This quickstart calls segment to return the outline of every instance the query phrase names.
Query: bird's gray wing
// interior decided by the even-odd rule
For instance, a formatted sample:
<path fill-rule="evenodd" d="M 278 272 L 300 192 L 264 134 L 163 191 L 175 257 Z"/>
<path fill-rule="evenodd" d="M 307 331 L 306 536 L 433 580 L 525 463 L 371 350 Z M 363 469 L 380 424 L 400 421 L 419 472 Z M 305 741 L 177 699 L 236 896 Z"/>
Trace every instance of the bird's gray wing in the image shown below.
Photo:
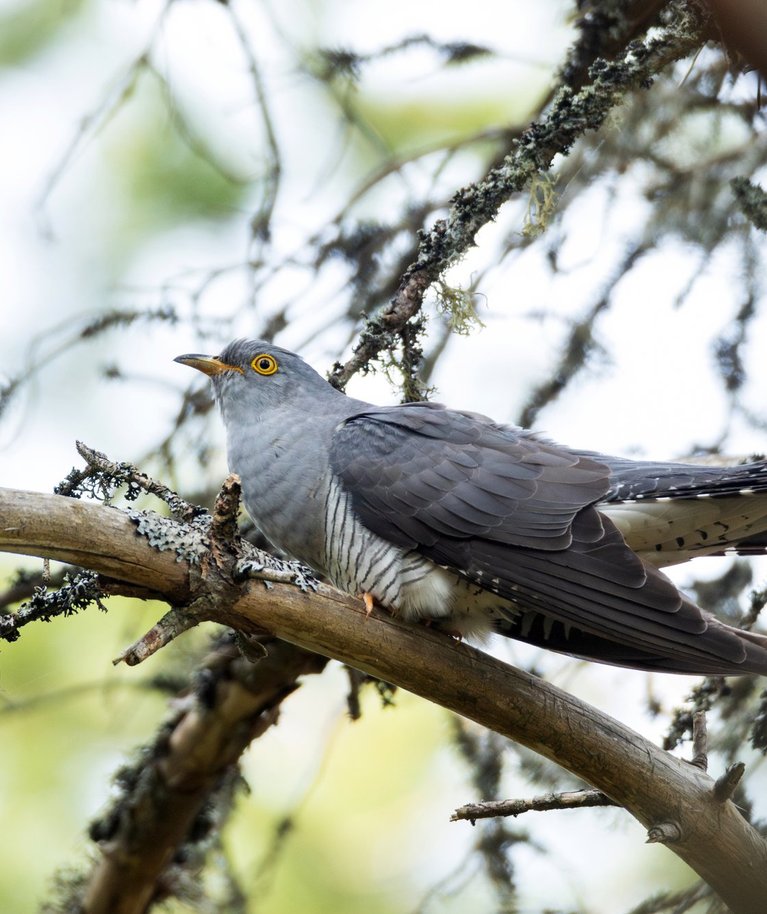
<path fill-rule="evenodd" d="M 356 510 L 376 523 L 376 533 L 405 545 L 428 547 L 447 537 L 461 540 L 477 536 L 501 543 L 545 550 L 562 550 L 571 544 L 574 516 L 602 498 L 609 489 L 609 469 L 591 456 L 578 455 L 473 414 L 451 411 L 434 404 L 422 403 L 391 407 L 380 407 L 349 417 L 334 433 L 331 452 L 332 467 L 352 495 Z M 598 513 L 586 512 L 581 521 L 580 535 L 596 542 L 604 533 Z"/>
<path fill-rule="evenodd" d="M 349 417 L 335 430 L 331 452 L 332 468 L 351 498 L 354 511 L 368 528 L 388 540 L 418 552 L 513 602 L 531 614 L 558 624 L 560 640 L 567 641 L 569 627 L 630 647 L 637 656 L 677 658 L 694 666 L 728 669 L 747 660 L 748 646 L 733 630 L 718 624 L 685 598 L 665 576 L 643 562 L 626 544 L 616 527 L 594 507 L 610 488 L 610 468 L 591 455 L 578 454 L 478 416 L 451 411 L 431 404 L 373 408 Z"/>

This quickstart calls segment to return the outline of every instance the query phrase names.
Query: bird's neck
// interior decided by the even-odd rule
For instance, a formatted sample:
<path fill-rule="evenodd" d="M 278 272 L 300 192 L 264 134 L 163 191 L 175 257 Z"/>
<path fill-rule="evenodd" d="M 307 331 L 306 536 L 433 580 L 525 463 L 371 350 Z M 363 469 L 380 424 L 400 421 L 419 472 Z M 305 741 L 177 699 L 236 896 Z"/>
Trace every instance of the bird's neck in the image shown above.
<path fill-rule="evenodd" d="M 256 416 L 226 415 L 228 456 L 230 469 L 241 477 L 245 506 L 262 533 L 277 547 L 322 571 L 324 506 L 330 480 L 329 453 L 332 435 L 337 425 L 350 415 L 367 405 L 334 392 L 336 396 L 312 402 L 311 409 L 285 399 L 280 405 L 266 409 Z"/>

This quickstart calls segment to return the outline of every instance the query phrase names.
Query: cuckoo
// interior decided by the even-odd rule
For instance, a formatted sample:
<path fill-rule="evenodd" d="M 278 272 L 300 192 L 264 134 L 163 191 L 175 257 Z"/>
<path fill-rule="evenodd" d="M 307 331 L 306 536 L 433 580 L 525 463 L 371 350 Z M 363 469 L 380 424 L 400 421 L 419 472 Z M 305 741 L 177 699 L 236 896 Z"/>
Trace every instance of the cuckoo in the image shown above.
<path fill-rule="evenodd" d="M 230 469 L 241 478 L 245 507 L 260 531 L 274 546 L 309 565 L 340 588 L 409 621 L 423 620 L 463 637 L 493 632 L 577 657 L 644 670 L 705 674 L 767 673 L 767 637 L 730 626 L 700 608 L 658 569 L 696 556 L 762 553 L 767 545 L 767 462 L 724 467 L 629 460 L 559 446 L 528 430 L 497 423 L 486 417 L 425 402 L 380 407 L 341 394 L 296 354 L 267 342 L 238 340 L 215 356 L 188 354 L 175 359 L 210 376 L 225 425 Z"/>

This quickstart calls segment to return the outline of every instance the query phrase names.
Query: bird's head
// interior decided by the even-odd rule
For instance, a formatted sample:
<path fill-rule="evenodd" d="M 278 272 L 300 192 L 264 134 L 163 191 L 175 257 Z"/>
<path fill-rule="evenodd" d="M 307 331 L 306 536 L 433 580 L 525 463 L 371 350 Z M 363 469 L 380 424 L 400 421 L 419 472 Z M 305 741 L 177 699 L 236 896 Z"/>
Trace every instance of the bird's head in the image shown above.
<path fill-rule="evenodd" d="M 308 403 L 324 396 L 338 396 L 338 392 L 300 357 L 294 353 L 262 340 L 238 340 L 228 345 L 219 355 L 186 354 L 177 357 L 175 361 L 199 370 L 210 377 L 225 418 L 238 410 L 235 406 L 256 414 L 272 407 L 283 407 L 299 402 Z"/>

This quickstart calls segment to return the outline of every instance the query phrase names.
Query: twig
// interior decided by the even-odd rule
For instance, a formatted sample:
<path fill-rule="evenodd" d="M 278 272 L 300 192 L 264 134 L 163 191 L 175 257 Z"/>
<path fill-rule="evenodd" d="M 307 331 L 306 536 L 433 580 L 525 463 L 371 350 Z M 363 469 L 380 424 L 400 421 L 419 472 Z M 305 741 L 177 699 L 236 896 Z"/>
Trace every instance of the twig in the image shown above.
<path fill-rule="evenodd" d="M 124 650 L 112 661 L 113 665 L 124 663 L 129 666 L 135 666 L 147 659 L 180 635 L 194 627 L 201 621 L 202 617 L 196 613 L 193 605 L 181 608 L 173 608 L 168 612 L 148 631 L 135 642 Z"/>
<path fill-rule="evenodd" d="M 69 475 L 55 490 L 56 494 L 68 496 L 78 494 L 84 482 L 98 475 L 115 484 L 127 484 L 138 490 L 154 495 L 167 504 L 173 516 L 183 521 L 189 521 L 205 513 L 205 509 L 187 502 L 173 490 L 161 483 L 157 482 L 133 465 L 127 462 L 114 463 L 106 455 L 87 446 L 82 441 L 76 441 L 76 449 L 86 462 L 87 466 L 86 470 L 73 470 Z M 127 496 L 130 501 L 137 496 L 129 491 Z M 108 489 L 106 483 L 103 488 Z"/>
<path fill-rule="evenodd" d="M 732 797 L 745 772 L 745 764 L 741 762 L 737 762 L 729 767 L 716 781 L 713 788 L 713 794 L 716 800 L 720 802 L 724 802 Z"/>
<path fill-rule="evenodd" d="M 596 60 L 590 70 L 590 81 L 578 93 L 565 86 L 556 95 L 545 118 L 527 128 L 502 162 L 490 170 L 483 180 L 462 189 L 454 195 L 447 217 L 436 222 L 429 232 L 422 233 L 415 259 L 405 272 L 397 292 L 383 311 L 367 321 L 352 357 L 344 364 L 335 365 L 329 381 L 341 390 L 353 374 L 364 369 L 386 349 L 392 349 L 403 329 L 419 313 L 426 290 L 474 245 L 477 231 L 495 218 L 501 206 L 513 196 L 528 187 L 533 177 L 547 170 L 557 154 L 564 154 L 586 131 L 599 129 L 611 111 L 631 91 L 644 86 L 660 68 L 684 56 L 699 46 L 701 38 L 689 9 L 677 11 L 677 19 L 643 44 L 635 43 L 612 61 Z"/>
<path fill-rule="evenodd" d="M 16 612 L 0 614 L 0 640 L 12 642 L 19 638 L 23 627 L 38 621 L 49 621 L 58 616 L 73 615 L 95 603 L 102 611 L 106 611 L 102 599 L 104 593 L 100 585 L 99 575 L 90 570 L 77 569 L 71 573 L 65 573 L 60 587 L 51 591 L 44 586 L 37 587 L 30 599 L 24 602 Z"/>
<path fill-rule="evenodd" d="M 706 771 L 708 767 L 707 740 L 707 729 L 706 712 L 703 710 L 694 711 L 693 718 L 693 756 L 690 763 Z"/>
<path fill-rule="evenodd" d="M 264 194 L 257 213 L 250 220 L 253 241 L 257 238 L 265 239 L 269 237 L 271 229 L 270 225 L 280 186 L 282 171 L 282 159 L 269 102 L 269 94 L 266 89 L 258 62 L 249 42 L 243 25 L 233 6 L 227 3 L 226 9 L 252 79 L 259 111 L 266 138 L 266 143 L 269 154 L 268 158 L 267 175 L 264 182 Z"/>
<path fill-rule="evenodd" d="M 75 569 L 68 568 L 59 570 L 56 574 L 51 574 L 46 585 L 43 580 L 43 572 L 18 571 L 16 579 L 5 591 L 0 592 L 0 615 L 4 613 L 6 608 L 22 601 L 30 599 L 40 587 L 60 587 L 64 582 L 65 574 L 75 574 Z"/>
<path fill-rule="evenodd" d="M 240 478 L 235 474 L 230 474 L 225 480 L 215 500 L 209 532 L 212 552 L 217 564 L 222 565 L 224 561 L 224 550 L 231 554 L 238 548 L 239 536 L 237 521 L 240 505 L 241 489 Z"/>
<path fill-rule="evenodd" d="M 352 667 L 348 666 L 345 668 L 349 683 L 349 690 L 347 694 L 347 706 L 350 718 L 354 721 L 359 720 L 362 714 L 361 710 L 360 695 L 361 689 L 366 677 L 363 673 Z"/>
<path fill-rule="evenodd" d="M 543 811 L 613 806 L 618 805 L 601 791 L 590 789 L 545 794 L 529 799 L 520 799 L 471 804 L 467 804 L 456 809 L 450 817 L 450 821 L 469 820 L 473 824 L 476 820 L 504 816 L 514 817 L 530 811 Z"/>
<path fill-rule="evenodd" d="M 542 409 L 556 399 L 579 372 L 587 366 L 590 357 L 600 348 L 595 336 L 594 328 L 600 315 L 610 307 L 615 287 L 647 252 L 650 246 L 648 242 L 644 240 L 637 243 L 626 253 L 592 306 L 577 320 L 573 322 L 568 336 L 562 348 L 558 363 L 551 372 L 549 379 L 536 386 L 528 396 L 519 416 L 519 424 L 524 427 L 533 427 Z"/>

